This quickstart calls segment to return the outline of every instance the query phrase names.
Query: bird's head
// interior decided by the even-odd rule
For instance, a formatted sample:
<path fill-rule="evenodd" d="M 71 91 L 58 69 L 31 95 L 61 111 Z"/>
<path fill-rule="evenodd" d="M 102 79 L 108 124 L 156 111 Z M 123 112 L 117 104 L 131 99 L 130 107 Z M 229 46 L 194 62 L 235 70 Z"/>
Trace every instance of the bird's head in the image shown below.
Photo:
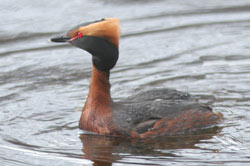
<path fill-rule="evenodd" d="M 108 71 L 114 67 L 118 59 L 119 53 L 120 26 L 119 20 L 115 18 L 106 18 L 108 19 L 103 19 L 91 22 L 84 23 L 77 26 L 68 31 L 66 35 L 61 36 L 57 37 L 51 39 L 52 42 L 67 42 L 75 46 L 85 50 L 92 54 L 93 63 L 96 68 L 101 71 Z"/>

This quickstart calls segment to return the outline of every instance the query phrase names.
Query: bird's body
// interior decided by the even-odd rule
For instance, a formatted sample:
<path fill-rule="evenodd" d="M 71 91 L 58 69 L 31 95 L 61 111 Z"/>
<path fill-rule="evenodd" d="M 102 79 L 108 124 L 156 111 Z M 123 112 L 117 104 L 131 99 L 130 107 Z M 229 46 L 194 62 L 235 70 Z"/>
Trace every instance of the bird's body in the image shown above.
<path fill-rule="evenodd" d="M 159 136 L 174 135 L 193 132 L 203 128 L 211 127 L 221 122 L 222 118 L 221 114 L 215 113 L 208 107 L 198 103 L 192 96 L 187 93 L 180 92 L 175 90 L 167 89 L 155 89 L 138 93 L 128 98 L 115 103 L 111 98 L 109 77 L 110 71 L 115 65 L 118 58 L 119 39 L 120 35 L 119 20 L 115 19 L 104 19 L 94 22 L 83 24 L 69 31 L 66 37 L 53 38 L 52 41 L 57 42 L 63 42 L 67 41 L 74 45 L 87 51 L 92 55 L 93 66 L 89 93 L 80 119 L 79 126 L 82 129 L 104 135 L 123 136 L 135 138 L 150 138 Z"/>

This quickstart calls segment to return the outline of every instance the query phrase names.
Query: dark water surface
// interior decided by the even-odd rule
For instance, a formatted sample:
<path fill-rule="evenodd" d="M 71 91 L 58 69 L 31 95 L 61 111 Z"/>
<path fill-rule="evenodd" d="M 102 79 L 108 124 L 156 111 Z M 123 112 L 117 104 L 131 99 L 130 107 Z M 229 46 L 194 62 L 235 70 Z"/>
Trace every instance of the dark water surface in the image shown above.
<path fill-rule="evenodd" d="M 231 0 L 187 0 L 183 1 L 177 0 L 71 0 L 38 1 L 22 0 L 2 0 L 0 7 L 0 143 L 0 166 L 44 165 L 65 165 L 69 166 L 78 165 L 124 165 L 250 165 L 250 10 L 250 0 L 239 1 Z M 187 92 L 200 97 L 202 102 L 211 104 L 214 110 L 224 114 L 225 121 L 220 128 L 188 136 L 160 138 L 156 140 L 131 140 L 93 135 L 82 134 L 78 127 L 78 121 L 88 92 L 89 78 L 91 74 L 91 57 L 87 53 L 68 45 L 59 45 L 47 42 L 49 38 L 65 31 L 78 23 L 95 20 L 104 17 L 118 17 L 121 21 L 123 35 L 120 42 L 120 58 L 118 64 L 111 72 L 112 96 L 116 101 L 137 92 L 155 87 L 172 88 Z"/>

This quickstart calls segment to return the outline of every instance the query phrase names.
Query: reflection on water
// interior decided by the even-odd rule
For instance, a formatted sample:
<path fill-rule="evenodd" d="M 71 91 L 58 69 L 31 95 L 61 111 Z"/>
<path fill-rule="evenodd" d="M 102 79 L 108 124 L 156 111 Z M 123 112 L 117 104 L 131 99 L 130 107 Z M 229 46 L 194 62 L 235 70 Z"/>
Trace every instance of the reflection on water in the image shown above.
<path fill-rule="evenodd" d="M 109 137 L 97 135 L 92 135 L 82 134 L 80 137 L 83 147 L 84 158 L 88 159 L 94 162 L 94 165 L 108 165 L 112 165 L 112 163 L 140 164 L 141 161 L 138 162 L 138 158 L 135 156 L 140 156 L 144 159 L 148 159 L 147 164 L 155 164 L 154 160 L 156 159 L 160 162 L 166 162 L 166 158 L 179 158 L 184 157 L 171 152 L 175 149 L 200 149 L 195 145 L 202 140 L 207 140 L 212 138 L 215 134 L 219 133 L 220 129 L 218 128 L 212 128 L 192 135 L 188 135 L 172 137 L 165 137 L 154 139 L 139 140 L 135 139 L 129 139 L 113 137 Z"/>
<path fill-rule="evenodd" d="M 214 0 L 205 3 L 200 0 L 173 1 L 167 0 L 151 1 L 113 0 L 91 1 L 82 0 L 64 1 L 33 1 L 25 0 L 21 2 L 14 0 L 1 2 L 0 45 L 0 165 L 8 166 L 17 165 L 181 165 L 249 165 L 250 161 L 250 129 L 249 121 L 250 117 L 250 92 L 249 88 L 250 78 L 250 37 L 250 1 Z M 139 91 L 156 87 L 172 88 L 188 92 L 199 97 L 201 102 L 210 104 L 214 110 L 224 114 L 225 120 L 221 128 L 185 136 L 161 138 L 154 140 L 134 140 L 83 134 L 79 136 L 78 123 L 83 105 L 88 92 L 89 78 L 91 74 L 91 58 L 87 53 L 68 45 L 56 45 L 49 43 L 48 39 L 64 32 L 76 24 L 101 18 L 103 17 L 117 17 L 121 20 L 122 28 L 122 37 L 120 43 L 120 55 L 118 63 L 111 73 L 112 97 L 117 101 Z"/>

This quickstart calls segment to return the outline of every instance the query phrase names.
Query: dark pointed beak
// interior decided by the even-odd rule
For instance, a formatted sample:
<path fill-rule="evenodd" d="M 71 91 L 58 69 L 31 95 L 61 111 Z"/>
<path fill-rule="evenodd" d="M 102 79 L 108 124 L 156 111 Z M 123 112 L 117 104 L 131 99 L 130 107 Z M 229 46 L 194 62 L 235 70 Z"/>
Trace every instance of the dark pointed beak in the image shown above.
<path fill-rule="evenodd" d="M 54 37 L 49 40 L 52 42 L 68 42 L 70 39 L 70 37 L 66 36 L 61 36 L 57 37 Z"/>

